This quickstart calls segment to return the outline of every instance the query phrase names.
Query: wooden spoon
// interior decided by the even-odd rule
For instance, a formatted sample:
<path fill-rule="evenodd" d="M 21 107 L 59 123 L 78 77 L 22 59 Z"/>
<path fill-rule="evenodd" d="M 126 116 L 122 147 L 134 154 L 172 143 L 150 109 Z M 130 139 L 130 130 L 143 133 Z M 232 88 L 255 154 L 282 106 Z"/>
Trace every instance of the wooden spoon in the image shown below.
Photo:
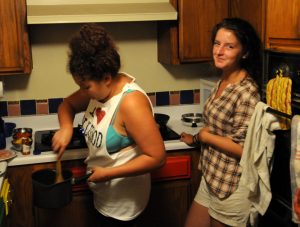
<path fill-rule="evenodd" d="M 64 179 L 62 175 L 62 171 L 61 162 L 60 160 L 57 160 L 56 165 L 56 176 L 55 183 L 59 183 L 64 181 Z"/>

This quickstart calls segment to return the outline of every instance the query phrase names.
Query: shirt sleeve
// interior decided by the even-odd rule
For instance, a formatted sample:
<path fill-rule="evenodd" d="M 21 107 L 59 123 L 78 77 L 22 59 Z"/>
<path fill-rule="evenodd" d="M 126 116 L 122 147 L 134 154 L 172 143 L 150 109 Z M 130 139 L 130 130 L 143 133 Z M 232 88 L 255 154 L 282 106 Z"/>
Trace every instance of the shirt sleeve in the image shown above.
<path fill-rule="evenodd" d="M 245 91 L 241 93 L 240 97 L 236 103 L 235 111 L 233 117 L 233 123 L 231 133 L 229 136 L 235 142 L 243 146 L 244 144 L 245 139 L 249 123 L 252 115 L 254 111 L 256 105 L 260 99 L 258 94 L 257 91 Z"/>

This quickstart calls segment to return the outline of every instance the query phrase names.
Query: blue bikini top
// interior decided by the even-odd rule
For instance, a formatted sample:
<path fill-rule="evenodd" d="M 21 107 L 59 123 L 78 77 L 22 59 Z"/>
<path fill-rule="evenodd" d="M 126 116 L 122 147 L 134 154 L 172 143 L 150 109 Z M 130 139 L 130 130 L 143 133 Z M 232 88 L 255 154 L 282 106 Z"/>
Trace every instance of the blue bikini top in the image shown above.
<path fill-rule="evenodd" d="M 120 104 L 118 104 L 111 121 L 107 131 L 106 142 L 106 148 L 109 154 L 112 154 L 117 152 L 122 149 L 131 145 L 135 143 L 134 142 L 133 139 L 126 136 L 124 136 L 117 132 L 113 126 L 115 119 L 117 111 L 118 113 L 119 105 Z M 133 91 L 135 91 L 131 89 L 130 89 L 125 92 L 124 93 L 122 98 L 127 94 Z"/>

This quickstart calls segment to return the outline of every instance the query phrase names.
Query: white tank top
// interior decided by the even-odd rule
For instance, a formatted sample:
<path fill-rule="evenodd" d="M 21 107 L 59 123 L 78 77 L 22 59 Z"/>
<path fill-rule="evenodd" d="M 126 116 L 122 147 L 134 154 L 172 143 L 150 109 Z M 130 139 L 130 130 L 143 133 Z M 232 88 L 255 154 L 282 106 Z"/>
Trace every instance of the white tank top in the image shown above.
<path fill-rule="evenodd" d="M 125 74 L 133 79 L 131 83 L 126 83 L 121 92 L 104 103 L 99 102 L 96 100 L 91 100 L 85 113 L 83 120 L 83 127 L 87 144 L 89 149 L 89 154 L 85 161 L 89 168 L 100 166 L 103 167 L 112 167 L 124 164 L 135 158 L 142 153 L 137 146 L 129 150 L 121 151 L 111 154 L 108 153 L 105 142 L 108 128 L 114 113 L 122 97 L 123 93 L 130 89 L 133 90 L 137 90 L 145 94 L 148 99 L 149 99 L 146 93 L 135 82 L 134 84 L 134 78 L 126 74 Z M 141 175 L 130 177 L 113 179 L 109 181 L 98 183 L 89 182 L 89 185 L 94 195 L 94 206 L 103 215 L 126 221 L 136 218 L 145 208 L 149 199 L 151 183 L 149 173 Z M 149 101 L 152 107 L 150 100 Z"/>

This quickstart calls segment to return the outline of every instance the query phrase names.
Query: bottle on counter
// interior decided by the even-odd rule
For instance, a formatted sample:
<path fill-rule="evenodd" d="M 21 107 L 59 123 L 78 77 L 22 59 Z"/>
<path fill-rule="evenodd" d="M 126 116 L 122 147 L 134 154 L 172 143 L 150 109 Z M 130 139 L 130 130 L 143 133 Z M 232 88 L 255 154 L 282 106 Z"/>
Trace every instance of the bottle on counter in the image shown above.
<path fill-rule="evenodd" d="M 3 121 L 2 117 L 0 117 L 0 149 L 5 149 L 6 147 L 6 140 L 4 128 L 4 119 Z"/>
<path fill-rule="evenodd" d="M 30 153 L 31 146 L 32 142 L 32 139 L 28 137 L 23 137 L 22 140 L 22 154 L 25 155 L 29 155 Z"/>

